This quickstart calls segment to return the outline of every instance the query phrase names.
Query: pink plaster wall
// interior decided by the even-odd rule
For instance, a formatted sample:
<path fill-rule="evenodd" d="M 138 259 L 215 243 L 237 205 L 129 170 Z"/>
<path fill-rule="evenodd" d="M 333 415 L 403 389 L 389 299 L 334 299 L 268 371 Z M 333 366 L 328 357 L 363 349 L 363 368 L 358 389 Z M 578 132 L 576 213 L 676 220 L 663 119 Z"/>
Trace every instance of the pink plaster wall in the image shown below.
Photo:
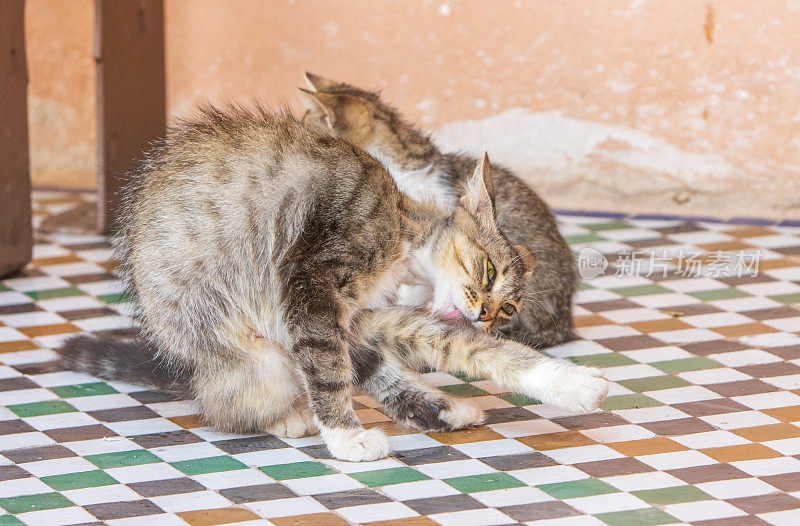
<path fill-rule="evenodd" d="M 295 87 L 301 84 L 304 69 L 367 87 L 383 87 L 385 97 L 426 128 L 434 129 L 452 121 L 487 118 L 513 108 L 523 108 L 532 113 L 559 109 L 565 117 L 643 132 L 688 154 L 712 155 L 732 165 L 731 176 L 719 175 L 719 185 L 727 187 L 725 200 L 712 207 L 725 214 L 736 194 L 757 188 L 765 197 L 757 199 L 753 213 L 790 216 L 800 214 L 800 44 L 800 4 L 783 0 L 669 0 L 538 0 L 507 2 L 482 2 L 473 0 L 378 2 L 366 0 L 306 1 L 216 0 L 166 0 L 168 108 L 173 116 L 187 113 L 196 99 L 253 96 L 270 102 L 297 104 Z M 619 208 L 612 188 L 623 185 L 630 173 L 598 161 L 594 179 L 606 179 L 611 190 L 594 208 Z M 42 83 L 76 84 L 87 76 L 55 70 L 50 76 L 37 74 L 32 66 L 31 92 L 43 91 Z M 66 150 L 92 151 L 94 128 L 76 114 L 75 137 Z M 533 167 L 526 177 L 543 187 L 556 205 L 580 206 L 567 188 L 550 188 Z M 689 211 L 714 199 L 702 184 L 703 198 L 687 204 L 667 199 L 650 205 Z M 76 107 L 75 92 L 67 91 L 54 98 L 54 109 Z M 31 64 L 44 60 L 42 49 L 53 45 L 45 40 L 30 42 Z M 34 4 L 65 4 L 48 0 L 29 0 L 28 17 L 42 16 Z M 57 130 L 46 121 L 31 126 L 40 137 Z M 74 29 L 66 36 L 50 26 L 49 39 L 75 39 Z M 33 145 L 33 162 L 47 150 L 39 141 Z M 73 1 L 71 10 L 84 10 L 89 0 Z M 88 66 L 84 56 L 71 67 L 78 70 Z M 649 207 L 645 200 L 630 206 Z"/>

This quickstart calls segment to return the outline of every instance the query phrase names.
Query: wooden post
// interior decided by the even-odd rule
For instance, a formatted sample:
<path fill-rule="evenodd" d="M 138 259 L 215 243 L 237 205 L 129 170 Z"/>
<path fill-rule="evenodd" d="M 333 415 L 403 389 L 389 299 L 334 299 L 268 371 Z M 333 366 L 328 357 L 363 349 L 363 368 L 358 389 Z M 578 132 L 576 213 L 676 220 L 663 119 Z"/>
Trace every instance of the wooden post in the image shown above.
<path fill-rule="evenodd" d="M 24 33 L 24 0 L 1 0 L 0 5 L 0 277 L 21 268 L 31 260 L 32 239 L 29 155 L 28 146 L 27 95 L 27 74 Z"/>
<path fill-rule="evenodd" d="M 163 0 L 95 0 L 96 12 L 95 56 L 97 68 L 99 227 L 102 232 L 113 228 L 120 203 L 119 191 L 126 181 L 125 175 L 148 148 L 150 142 L 164 134 L 166 119 L 164 22 Z"/>

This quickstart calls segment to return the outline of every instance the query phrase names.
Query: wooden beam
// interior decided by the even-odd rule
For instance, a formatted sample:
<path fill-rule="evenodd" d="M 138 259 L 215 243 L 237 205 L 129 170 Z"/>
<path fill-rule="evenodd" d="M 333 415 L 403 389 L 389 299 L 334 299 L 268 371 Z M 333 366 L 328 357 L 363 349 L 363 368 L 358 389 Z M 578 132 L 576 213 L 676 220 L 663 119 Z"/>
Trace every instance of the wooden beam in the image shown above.
<path fill-rule="evenodd" d="M 24 31 L 24 0 L 1 0 L 0 5 L 0 277 L 21 268 L 31 260 L 32 241 L 30 181 L 28 142 L 27 97 L 27 74 Z"/>
<path fill-rule="evenodd" d="M 96 13 L 95 57 L 97 62 L 98 140 L 99 231 L 113 229 L 120 204 L 119 191 L 126 181 L 125 177 L 152 141 L 164 134 L 166 119 L 165 57 L 164 38 L 164 11 L 163 0 L 95 0 Z"/>

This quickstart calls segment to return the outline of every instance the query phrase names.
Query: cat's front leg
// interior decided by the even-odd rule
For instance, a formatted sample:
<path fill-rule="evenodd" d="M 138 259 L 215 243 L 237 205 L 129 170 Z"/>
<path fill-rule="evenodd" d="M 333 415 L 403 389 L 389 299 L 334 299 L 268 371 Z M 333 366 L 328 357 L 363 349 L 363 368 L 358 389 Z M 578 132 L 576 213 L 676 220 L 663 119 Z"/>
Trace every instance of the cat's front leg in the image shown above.
<path fill-rule="evenodd" d="M 371 461 L 386 457 L 391 451 L 387 437 L 377 428 L 366 430 L 361 424 L 352 406 L 352 370 L 347 346 L 335 324 L 326 325 L 318 320 L 300 325 L 294 332 L 294 350 L 302 369 L 310 402 L 319 431 L 331 454 L 336 458 L 348 461 Z"/>

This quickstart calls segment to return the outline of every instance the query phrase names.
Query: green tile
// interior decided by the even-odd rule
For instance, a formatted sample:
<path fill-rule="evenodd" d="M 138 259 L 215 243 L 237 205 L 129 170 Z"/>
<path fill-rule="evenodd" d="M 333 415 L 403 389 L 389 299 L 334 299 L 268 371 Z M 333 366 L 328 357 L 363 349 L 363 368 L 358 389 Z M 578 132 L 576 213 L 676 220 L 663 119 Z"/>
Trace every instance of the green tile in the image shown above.
<path fill-rule="evenodd" d="M 1 283 L 0 284 L 0 292 L 4 292 L 12 290 Z"/>
<path fill-rule="evenodd" d="M 621 491 L 598 479 L 592 478 L 565 482 L 547 484 L 535 486 L 557 499 L 565 499 L 582 497 L 613 493 Z"/>
<path fill-rule="evenodd" d="M 690 358 L 670 360 L 650 363 L 650 365 L 668 373 L 676 373 L 717 368 L 722 367 L 719 363 L 706 357 L 699 356 Z"/>
<path fill-rule="evenodd" d="M 111 304 L 127 302 L 131 300 L 130 296 L 125 293 L 117 293 L 113 294 L 100 295 L 96 297 L 107 304 Z"/>
<path fill-rule="evenodd" d="M 499 472 L 469 476 L 465 476 L 447 479 L 443 479 L 443 481 L 463 493 L 472 493 L 484 491 L 506 489 L 525 486 L 525 484 L 507 473 Z"/>
<path fill-rule="evenodd" d="M 612 526 L 655 526 L 680 522 L 679 520 L 663 511 L 653 508 L 615 512 L 596 514 L 596 518 Z"/>
<path fill-rule="evenodd" d="M 62 398 L 68 398 L 89 396 L 115 394 L 119 392 L 107 384 L 102 382 L 94 382 L 67 386 L 63 386 L 50 388 L 50 390 Z"/>
<path fill-rule="evenodd" d="M 587 283 L 583 282 L 579 282 L 576 287 L 576 290 L 588 290 L 596 288 Z"/>
<path fill-rule="evenodd" d="M 800 293 L 794 293 L 790 294 L 770 296 L 767 297 L 780 303 L 787 304 L 791 304 L 800 303 Z"/>
<path fill-rule="evenodd" d="M 586 366 L 604 368 L 639 364 L 640 363 L 625 355 L 613 352 L 606 353 L 578 356 L 572 357 L 571 360 L 575 363 Z"/>
<path fill-rule="evenodd" d="M 53 492 L 40 494 L 5 498 L 0 498 L 0 506 L 8 512 L 14 514 L 18 514 L 27 512 L 69 507 L 75 505 L 61 494 Z"/>
<path fill-rule="evenodd" d="M 454 376 L 465 382 L 473 382 L 485 380 L 485 378 L 472 377 L 463 372 L 457 372 L 459 373 L 454 373 L 453 376 Z"/>
<path fill-rule="evenodd" d="M 715 290 L 703 291 L 689 293 L 687 294 L 703 301 L 709 301 L 749 297 L 752 295 L 736 288 L 728 288 Z"/>
<path fill-rule="evenodd" d="M 24 523 L 12 515 L 2 515 L 0 518 L 0 526 L 11 526 L 24 525 Z M 0 289 L 0 292 L 2 292 L 2 289 Z"/>
<path fill-rule="evenodd" d="M 502 395 L 499 397 L 508 402 L 517 406 L 538 405 L 542 403 L 542 402 L 536 399 L 521 394 L 511 393 L 506 394 Z"/>
<path fill-rule="evenodd" d="M 67 287 L 65 288 L 54 289 L 26 292 L 25 294 L 36 300 L 43 300 L 83 295 L 87 294 L 76 287 Z"/>
<path fill-rule="evenodd" d="M 714 500 L 714 498 L 693 485 L 684 485 L 675 487 L 647 490 L 631 491 L 630 493 L 650 504 L 657 505 L 662 505 L 710 500 Z"/>
<path fill-rule="evenodd" d="M 118 483 L 116 480 L 103 471 L 99 470 L 90 471 L 49 476 L 39 477 L 42 481 L 57 491 L 61 491 L 110 485 Z"/>
<path fill-rule="evenodd" d="M 439 389 L 451 395 L 460 397 L 479 396 L 487 394 L 486 392 L 473 385 L 468 383 L 458 384 L 445 386 L 441 386 Z"/>
<path fill-rule="evenodd" d="M 22 418 L 73 412 L 78 411 L 74 407 L 66 402 L 59 400 L 47 401 L 12 405 L 6 407 Z"/>
<path fill-rule="evenodd" d="M 597 235 L 591 234 L 579 234 L 577 235 L 565 236 L 565 239 L 568 244 L 578 244 L 594 242 L 602 241 L 606 241 L 608 240 Z"/>
<path fill-rule="evenodd" d="M 239 470 L 247 467 L 245 464 L 227 455 L 195 459 L 171 463 L 172 466 L 184 473 L 191 476 L 202 474 Z"/>
<path fill-rule="evenodd" d="M 283 480 L 312 477 L 337 473 L 335 470 L 319 462 L 308 461 L 267 466 L 259 468 L 264 473 L 277 480 Z"/>
<path fill-rule="evenodd" d="M 594 231 L 616 230 L 623 229 L 629 229 L 634 228 L 630 224 L 623 222 L 617 221 L 612 222 L 602 223 L 595 223 L 581 224 L 580 226 L 589 230 Z"/>
<path fill-rule="evenodd" d="M 614 410 L 634 409 L 639 408 L 660 406 L 664 404 L 642 394 L 627 394 L 623 395 L 609 396 L 600 404 L 600 408 L 607 411 Z"/>
<path fill-rule="evenodd" d="M 369 487 L 375 487 L 430 479 L 431 478 L 410 467 L 402 467 L 398 468 L 390 468 L 349 474 L 350 476 Z"/>
<path fill-rule="evenodd" d="M 130 466 L 162 462 L 162 460 L 152 453 L 146 450 L 141 449 L 135 450 L 108 453 L 89 455 L 84 457 L 101 469 L 106 469 L 126 466 Z"/>
<path fill-rule="evenodd" d="M 672 293 L 673 291 L 658 285 L 651 284 L 647 285 L 642 285 L 619 288 L 609 289 L 610 291 L 621 295 L 625 297 L 629 297 L 667 293 Z"/>
<path fill-rule="evenodd" d="M 677 376 L 665 375 L 623 380 L 618 380 L 617 383 L 628 389 L 639 393 L 647 391 L 651 391 L 674 388 L 692 385 L 687 381 Z"/>

